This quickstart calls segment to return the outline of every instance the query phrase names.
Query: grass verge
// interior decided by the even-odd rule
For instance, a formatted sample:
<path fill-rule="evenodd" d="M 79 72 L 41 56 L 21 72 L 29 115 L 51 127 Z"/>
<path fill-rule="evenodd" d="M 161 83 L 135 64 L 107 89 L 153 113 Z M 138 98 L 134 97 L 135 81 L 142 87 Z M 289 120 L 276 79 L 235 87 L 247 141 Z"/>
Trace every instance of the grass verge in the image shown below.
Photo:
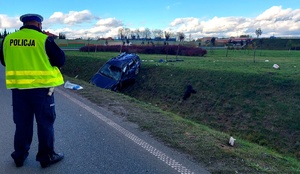
<path fill-rule="evenodd" d="M 242 122 L 246 125 L 251 124 L 243 130 L 249 131 L 248 138 L 254 142 L 253 138 L 255 134 L 251 131 L 261 132 L 263 136 L 268 136 L 268 130 L 260 123 L 264 118 L 275 119 L 285 127 L 291 126 L 291 121 L 283 118 L 297 118 L 292 108 L 287 109 L 284 103 L 275 101 L 283 101 L 296 107 L 293 103 L 298 101 L 296 96 L 298 91 L 294 90 L 298 82 L 294 80 L 300 73 L 291 67 L 285 71 L 276 71 L 267 69 L 269 65 L 264 64 L 265 59 L 273 60 L 275 55 L 262 57 L 256 59 L 257 64 L 253 65 L 252 60 L 243 58 L 243 54 L 234 52 L 230 54 L 238 54 L 237 58 L 224 58 L 214 51 L 215 56 L 199 60 L 191 59 L 184 64 L 157 64 L 157 60 L 161 59 L 162 55 L 142 56 L 148 61 L 144 62 L 139 81 L 132 89 L 125 91 L 126 95 L 105 90 L 89 85 L 87 81 L 107 59 L 97 58 L 95 54 L 85 54 L 80 57 L 72 56 L 77 61 L 68 61 L 64 71 L 74 77 L 79 74 L 81 80 L 67 77 L 70 81 L 83 85 L 85 89 L 76 92 L 103 107 L 108 108 L 127 119 L 138 124 L 142 130 L 149 131 L 156 137 L 170 146 L 191 155 L 197 161 L 204 164 L 208 170 L 214 173 L 300 173 L 300 165 L 298 160 L 290 155 L 276 152 L 267 146 L 269 142 L 262 136 L 258 139 L 264 147 L 246 140 L 248 136 L 236 135 L 236 145 L 232 147 L 228 145 L 229 136 L 235 131 L 223 129 L 226 122 L 218 122 L 220 117 L 214 117 L 220 115 L 229 119 L 227 112 L 233 112 L 235 109 L 248 112 L 242 113 L 243 119 L 237 121 L 235 116 L 230 122 Z M 185 82 L 178 80 L 186 78 L 200 90 L 201 95 L 197 95 L 184 103 L 178 102 L 182 89 L 176 89 L 175 83 L 184 86 Z M 268 98 L 278 104 L 280 113 L 285 115 L 281 117 L 275 113 L 269 112 L 273 108 L 267 109 L 270 101 L 263 101 L 259 93 L 263 94 L 264 98 Z M 297 66 L 294 61 L 279 57 L 275 60 L 280 62 L 281 67 Z M 207 108 L 202 112 L 211 116 L 209 122 L 202 121 L 208 117 L 203 117 L 197 121 L 189 116 L 201 117 L 202 111 L 190 106 L 202 106 L 198 108 Z M 271 91 L 283 89 L 284 94 L 273 96 Z M 258 90 L 258 85 L 269 89 L 264 91 Z M 239 89 L 233 95 L 229 87 Z M 260 117 L 271 113 L 276 115 L 271 117 Z M 270 74 L 269 80 L 260 74 Z M 257 79 L 250 76 L 258 76 L 261 81 L 254 83 Z M 299 131 L 296 122 L 292 130 Z M 200 70 L 204 71 L 198 76 L 194 75 Z M 201 77 L 201 83 L 196 83 L 198 77 Z M 236 103 L 226 102 L 229 98 Z M 274 84 L 277 84 L 279 88 L 274 88 Z M 126 94 L 133 96 L 139 100 L 130 97 Z M 241 74 L 232 77 L 234 73 Z M 207 102 L 210 98 L 214 102 Z M 251 74 L 248 77 L 242 74 Z M 293 100 L 284 99 L 284 96 Z M 189 71 L 184 70 L 187 66 Z M 112 53 L 108 58 L 116 53 Z M 196 110 L 195 114 L 191 110 Z M 246 83 L 249 87 L 245 88 Z M 220 78 L 224 80 L 215 80 Z M 270 83 L 271 87 L 266 85 Z M 246 116 L 250 117 L 248 121 Z"/>

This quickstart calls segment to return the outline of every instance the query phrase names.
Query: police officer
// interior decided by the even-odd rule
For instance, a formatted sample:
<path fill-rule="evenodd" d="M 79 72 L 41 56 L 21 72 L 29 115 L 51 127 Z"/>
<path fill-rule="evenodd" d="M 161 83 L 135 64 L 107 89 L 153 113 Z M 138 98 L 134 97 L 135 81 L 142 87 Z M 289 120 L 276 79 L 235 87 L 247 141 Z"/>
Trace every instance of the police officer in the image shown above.
<path fill-rule="evenodd" d="M 61 160 L 64 158 L 63 153 L 56 153 L 54 150 L 54 128 L 53 126 L 56 116 L 53 90 L 55 86 L 64 84 L 63 77 L 59 69 L 65 62 L 65 54 L 55 43 L 53 39 L 42 33 L 42 26 L 43 16 L 36 14 L 25 14 L 20 17 L 21 22 L 23 22 L 23 26 L 17 31 L 6 36 L 2 43 L 0 50 L 0 58 L 2 65 L 6 67 L 6 87 L 12 91 L 13 119 L 16 126 L 14 140 L 14 151 L 11 155 L 17 167 L 23 166 L 24 162 L 28 155 L 33 135 L 33 129 L 34 115 L 37 123 L 38 143 L 38 152 L 35 159 L 40 162 L 41 167 L 44 168 Z"/>

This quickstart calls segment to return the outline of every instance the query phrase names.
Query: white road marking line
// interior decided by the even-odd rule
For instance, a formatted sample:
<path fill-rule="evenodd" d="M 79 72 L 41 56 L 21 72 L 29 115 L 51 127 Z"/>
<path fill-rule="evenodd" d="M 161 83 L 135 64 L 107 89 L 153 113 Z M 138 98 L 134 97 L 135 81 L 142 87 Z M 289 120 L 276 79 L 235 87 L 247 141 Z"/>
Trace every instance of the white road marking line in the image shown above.
<path fill-rule="evenodd" d="M 92 108 L 88 106 L 59 89 L 56 89 L 57 93 L 58 92 L 72 101 L 88 111 L 89 112 L 112 127 L 117 130 L 138 145 L 143 148 L 156 157 L 160 160 L 164 162 L 169 166 L 177 171 L 182 174 L 193 174 L 195 173 L 191 171 L 181 164 L 167 155 L 161 151 L 152 146 L 146 142 L 127 130 L 111 120 Z"/>

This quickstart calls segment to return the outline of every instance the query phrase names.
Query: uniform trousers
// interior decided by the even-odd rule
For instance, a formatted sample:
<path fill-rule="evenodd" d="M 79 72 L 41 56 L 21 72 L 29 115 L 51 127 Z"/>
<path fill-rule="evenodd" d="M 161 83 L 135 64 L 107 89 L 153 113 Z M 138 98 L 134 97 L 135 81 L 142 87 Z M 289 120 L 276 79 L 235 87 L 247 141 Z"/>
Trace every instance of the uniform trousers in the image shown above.
<path fill-rule="evenodd" d="M 49 157 L 54 151 L 54 129 L 53 125 L 56 118 L 54 98 L 54 93 L 50 96 L 48 95 L 49 89 L 47 88 L 37 88 L 35 89 L 12 89 L 13 120 L 16 126 L 14 140 L 14 151 L 11 155 L 13 159 L 18 160 L 25 160 L 29 153 L 30 146 L 32 141 L 34 124 L 34 118 L 35 118 L 37 130 L 38 140 L 38 152 L 35 158 L 40 161 L 47 161 Z"/>

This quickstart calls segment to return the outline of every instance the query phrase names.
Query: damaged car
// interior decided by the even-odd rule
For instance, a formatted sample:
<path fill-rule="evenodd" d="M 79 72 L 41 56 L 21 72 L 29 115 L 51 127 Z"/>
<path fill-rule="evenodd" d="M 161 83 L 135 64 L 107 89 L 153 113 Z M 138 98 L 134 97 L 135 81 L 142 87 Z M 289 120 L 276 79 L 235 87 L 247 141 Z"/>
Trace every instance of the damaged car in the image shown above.
<path fill-rule="evenodd" d="M 105 89 L 109 89 L 113 91 L 118 91 L 127 87 L 131 85 L 135 82 L 137 76 L 140 70 L 141 62 L 140 58 L 137 54 L 133 53 L 122 53 L 117 56 L 107 61 L 97 72 L 92 78 L 90 81 L 90 83 L 97 86 Z"/>

